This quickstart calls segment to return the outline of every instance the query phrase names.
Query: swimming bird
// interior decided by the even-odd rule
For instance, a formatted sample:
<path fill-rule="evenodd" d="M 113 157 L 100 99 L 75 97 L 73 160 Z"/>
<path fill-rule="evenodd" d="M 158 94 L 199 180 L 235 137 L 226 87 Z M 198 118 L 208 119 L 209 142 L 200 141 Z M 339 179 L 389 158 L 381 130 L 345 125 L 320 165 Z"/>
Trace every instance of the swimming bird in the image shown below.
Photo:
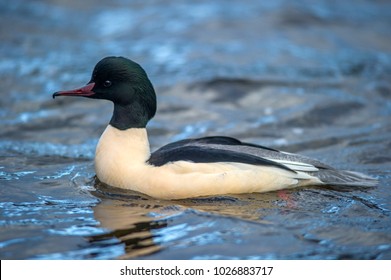
<path fill-rule="evenodd" d="M 160 199 L 182 199 L 186 198 L 272 191 L 303 186 L 326 185 L 349 186 L 373 186 L 377 184 L 373 178 L 357 172 L 338 170 L 317 160 L 304 156 L 285 152 L 255 144 L 246 143 L 231 137 L 219 136 L 182 140 L 166 145 L 151 154 L 146 127 L 149 121 L 154 117 L 157 107 L 155 90 L 146 73 L 140 65 L 130 59 L 112 56 L 104 58 L 96 64 L 91 79 L 86 85 L 78 89 L 54 92 L 53 97 L 62 96 L 79 96 L 95 99 L 103 99 L 111 101 L 115 106 L 110 122 L 101 136 L 96 148 L 95 159 L 95 172 L 100 181 L 111 186 L 136 191 Z"/>

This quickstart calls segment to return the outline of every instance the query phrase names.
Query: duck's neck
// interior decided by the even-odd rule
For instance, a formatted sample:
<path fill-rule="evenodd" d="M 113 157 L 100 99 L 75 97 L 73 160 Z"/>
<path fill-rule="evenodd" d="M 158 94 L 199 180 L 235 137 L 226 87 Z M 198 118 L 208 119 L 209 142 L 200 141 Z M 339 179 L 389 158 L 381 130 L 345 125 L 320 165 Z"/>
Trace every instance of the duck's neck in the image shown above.
<path fill-rule="evenodd" d="M 145 128 L 151 116 L 148 116 L 147 110 L 141 105 L 137 102 L 125 105 L 114 104 L 114 109 L 112 117 L 110 121 L 110 125 L 118 129 L 123 130 L 127 130 L 131 128 Z M 128 112 L 132 112 L 131 114 Z"/>
<path fill-rule="evenodd" d="M 130 128 L 125 130 L 121 130 L 109 125 L 108 125 L 101 137 L 97 146 L 96 151 L 95 162 L 97 174 L 105 170 L 108 171 L 115 172 L 124 167 L 128 168 L 133 165 L 147 164 L 146 163 L 150 156 L 150 148 L 146 128 Z"/>

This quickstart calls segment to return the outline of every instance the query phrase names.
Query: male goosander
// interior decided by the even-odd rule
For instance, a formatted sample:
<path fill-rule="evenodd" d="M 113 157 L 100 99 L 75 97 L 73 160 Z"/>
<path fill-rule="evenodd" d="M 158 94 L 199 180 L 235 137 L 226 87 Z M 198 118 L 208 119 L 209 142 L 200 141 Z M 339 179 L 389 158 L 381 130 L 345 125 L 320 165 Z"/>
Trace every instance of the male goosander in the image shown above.
<path fill-rule="evenodd" d="M 97 63 L 93 71 L 91 79 L 86 86 L 72 90 L 55 92 L 52 96 L 80 96 L 96 99 L 104 99 L 112 101 L 114 105 L 114 112 L 109 124 L 100 138 L 95 154 L 95 169 L 98 179 L 102 182 L 115 187 L 137 191 L 159 199 L 180 199 L 203 196 L 274 191 L 287 188 L 315 185 L 372 186 L 376 185 L 376 181 L 372 178 L 356 172 L 336 170 L 332 167 L 313 159 L 303 156 L 284 152 L 254 144 L 245 143 L 233 138 L 220 136 L 183 140 L 169 144 L 151 153 L 146 128 L 148 122 L 156 113 L 156 97 L 154 89 L 146 73 L 140 65 L 124 57 L 106 57 Z"/>

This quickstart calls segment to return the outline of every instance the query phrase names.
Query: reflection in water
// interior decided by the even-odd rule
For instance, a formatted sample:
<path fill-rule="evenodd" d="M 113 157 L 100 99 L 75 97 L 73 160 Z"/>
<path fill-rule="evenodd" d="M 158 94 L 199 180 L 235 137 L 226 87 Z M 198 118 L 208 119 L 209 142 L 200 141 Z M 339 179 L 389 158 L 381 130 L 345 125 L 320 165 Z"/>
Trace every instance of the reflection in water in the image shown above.
<path fill-rule="evenodd" d="M 98 242 L 98 244 L 115 239 L 119 243 L 123 245 L 123 250 L 121 258 L 131 258 L 151 254 L 160 250 L 160 246 L 154 242 L 155 235 L 153 231 L 168 225 L 163 221 L 156 220 L 148 214 L 151 210 L 148 204 L 143 203 L 145 200 L 141 196 L 116 193 L 110 194 L 101 190 L 106 187 L 99 187 L 99 183 L 96 184 L 97 190 L 93 193 L 102 200 L 101 202 L 93 208 L 95 220 L 99 221 L 101 227 L 108 229 L 108 233 L 93 236 L 89 238 L 90 242 L 94 243 Z"/>
<path fill-rule="evenodd" d="M 365 258 L 375 258 L 391 248 L 385 245 L 391 240 L 391 236 L 382 233 L 368 232 L 373 225 L 374 217 L 389 215 L 389 211 L 378 207 L 365 193 L 368 189 L 362 188 L 362 195 L 357 195 L 357 190 L 348 189 L 324 188 L 312 188 L 280 191 L 271 193 L 199 198 L 173 201 L 156 200 L 134 192 L 113 188 L 99 182 L 95 184 L 96 190 L 93 194 L 102 201 L 94 207 L 94 218 L 109 232 L 88 237 L 91 245 L 103 248 L 117 248 L 116 258 L 125 259 L 134 258 L 157 259 L 161 258 L 168 259 L 188 258 L 199 259 L 224 259 L 249 258 L 253 259 L 278 258 L 319 258 L 319 256 L 328 255 L 333 258 L 353 258 L 358 254 Z M 350 236 L 345 235 L 343 230 L 334 224 L 352 224 L 348 231 Z M 372 248 L 372 252 L 361 252 L 361 248 L 356 246 L 357 241 Z M 366 215 L 368 224 L 366 229 L 357 227 L 362 221 Z M 351 255 L 345 255 L 346 246 L 351 247 Z M 372 219 L 366 214 L 368 208 L 372 209 Z M 181 255 L 176 254 L 181 249 Z"/>
<path fill-rule="evenodd" d="M 101 247 L 103 242 L 111 241 L 110 246 L 123 244 L 123 251 L 119 253 L 119 258 L 131 258 L 144 256 L 156 253 L 177 240 L 193 235 L 196 228 L 184 223 L 177 224 L 174 220 L 176 216 L 181 215 L 187 216 L 189 211 L 201 216 L 218 217 L 223 216 L 254 220 L 262 223 L 260 209 L 277 207 L 272 201 L 279 195 L 275 193 L 263 195 L 263 200 L 259 200 L 254 204 L 255 196 L 249 195 L 226 197 L 199 198 L 186 200 L 179 200 L 174 203 L 167 201 L 160 201 L 149 198 L 135 192 L 112 188 L 97 181 L 95 185 L 96 191 L 92 193 L 102 201 L 93 208 L 95 220 L 99 221 L 101 227 L 108 229 L 108 233 L 96 235 L 89 238 L 90 242 Z M 220 234 L 210 234 L 206 231 L 202 234 L 208 234 L 208 242 L 214 242 L 220 238 Z M 198 229 L 207 230 L 211 225 L 199 219 Z M 113 243 L 113 238 L 118 241 Z"/>
<path fill-rule="evenodd" d="M 109 233 L 92 236 L 89 239 L 93 246 L 105 247 L 110 246 L 115 246 L 119 244 L 123 245 L 118 253 L 118 258 L 134 258 L 155 253 L 161 249 L 159 245 L 155 243 L 154 239 L 155 237 L 152 233 L 153 230 L 166 226 L 165 222 L 152 221 L 148 222 L 138 222 L 128 226 L 128 228 L 111 230 L 111 227 Z M 103 222 L 106 220 L 97 218 L 99 222 Z"/>
<path fill-rule="evenodd" d="M 253 194 L 226 196 L 198 198 L 173 201 L 156 200 L 135 192 L 111 187 L 97 181 L 95 185 L 96 190 L 92 193 L 101 200 L 93 209 L 95 219 L 99 222 L 100 226 L 107 229 L 107 233 L 95 235 L 88 238 L 92 245 L 104 248 L 113 246 L 120 248 L 117 252 L 117 257 L 122 259 L 140 257 L 148 257 L 157 258 L 152 255 L 164 249 L 169 250 L 169 246 L 178 247 L 197 245 L 202 246 L 209 246 L 213 244 L 224 244 L 223 240 L 229 231 L 229 224 L 237 224 L 250 225 L 256 228 L 260 226 L 266 232 L 278 232 L 278 225 L 269 220 L 263 220 L 263 216 L 268 214 L 284 205 L 288 210 L 296 207 L 288 190 L 264 194 Z M 239 245 L 242 241 L 239 232 L 234 231 L 233 235 Z M 221 229 L 213 232 L 209 229 L 221 223 Z M 195 254 L 194 258 L 204 258 Z M 209 256 L 213 256 L 213 252 L 208 252 Z M 192 216 L 191 223 L 187 220 Z"/>

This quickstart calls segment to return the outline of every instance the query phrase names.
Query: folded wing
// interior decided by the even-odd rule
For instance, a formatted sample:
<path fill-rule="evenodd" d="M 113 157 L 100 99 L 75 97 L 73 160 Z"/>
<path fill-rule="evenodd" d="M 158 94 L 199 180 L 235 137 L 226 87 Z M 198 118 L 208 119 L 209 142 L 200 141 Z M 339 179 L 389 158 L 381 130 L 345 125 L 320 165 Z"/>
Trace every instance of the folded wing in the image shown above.
<path fill-rule="evenodd" d="M 164 146 L 151 154 L 148 163 L 155 166 L 160 166 L 177 161 L 188 161 L 196 163 L 229 162 L 234 162 L 255 165 L 271 166 L 297 173 L 305 173 L 318 178 L 322 182 L 329 185 L 348 186 L 375 186 L 378 182 L 371 177 L 355 172 L 338 170 L 317 160 L 303 156 L 279 151 L 274 149 L 258 145 L 242 142 L 234 138 L 228 137 L 217 136 L 194 139 L 188 139 L 175 142 Z"/>

